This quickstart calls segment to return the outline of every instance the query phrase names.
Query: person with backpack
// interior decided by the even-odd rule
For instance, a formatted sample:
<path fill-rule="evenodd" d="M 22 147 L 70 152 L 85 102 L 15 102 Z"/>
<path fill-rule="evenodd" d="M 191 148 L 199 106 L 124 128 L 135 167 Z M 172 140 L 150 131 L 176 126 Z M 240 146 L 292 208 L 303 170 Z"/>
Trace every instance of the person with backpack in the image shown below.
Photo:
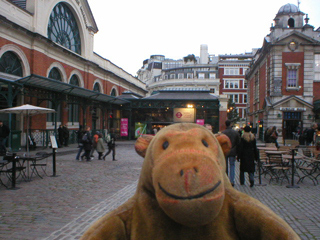
<path fill-rule="evenodd" d="M 81 141 L 83 145 L 84 153 L 81 157 L 81 160 L 84 160 L 85 157 L 87 162 L 91 161 L 90 157 L 90 153 L 92 148 L 92 140 L 90 132 L 90 126 L 86 127 L 85 133 L 84 133 Z"/>
<path fill-rule="evenodd" d="M 98 158 L 100 160 L 102 160 L 102 157 L 103 153 L 105 150 L 103 139 L 102 137 L 103 137 L 101 133 L 98 134 L 98 139 L 96 149 L 99 155 Z"/>
<path fill-rule="evenodd" d="M 225 122 L 226 126 L 226 131 L 225 129 L 222 133 L 228 136 L 231 142 L 231 144 L 232 146 L 230 151 L 226 157 L 226 173 L 229 177 L 230 181 L 233 187 L 235 184 L 235 165 L 237 153 L 237 149 L 241 139 L 239 133 L 232 128 L 232 123 L 230 120 L 226 120 Z"/>
<path fill-rule="evenodd" d="M 114 129 L 111 129 L 111 132 L 108 137 L 108 134 L 106 139 L 108 146 L 108 152 L 103 156 L 103 160 L 105 160 L 106 156 L 112 152 L 113 161 L 116 161 L 115 156 L 115 145 L 116 137 L 115 139 Z"/>
<path fill-rule="evenodd" d="M 97 150 L 97 145 L 99 137 L 100 132 L 98 130 L 93 136 L 92 144 L 92 148 L 90 154 L 91 159 L 95 158 L 94 157 L 93 153 L 94 153 L 95 150 Z"/>

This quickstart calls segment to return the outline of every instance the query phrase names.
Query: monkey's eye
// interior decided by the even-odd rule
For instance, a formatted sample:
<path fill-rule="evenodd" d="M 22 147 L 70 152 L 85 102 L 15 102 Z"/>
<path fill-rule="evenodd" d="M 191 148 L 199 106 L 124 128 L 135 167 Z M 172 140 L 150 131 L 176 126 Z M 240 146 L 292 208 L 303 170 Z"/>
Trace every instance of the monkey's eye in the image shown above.
<path fill-rule="evenodd" d="M 165 141 L 162 146 L 164 150 L 167 149 L 169 145 L 168 141 Z"/>
<path fill-rule="evenodd" d="M 206 147 L 210 146 L 208 144 L 208 143 L 204 140 L 202 140 L 203 145 Z"/>

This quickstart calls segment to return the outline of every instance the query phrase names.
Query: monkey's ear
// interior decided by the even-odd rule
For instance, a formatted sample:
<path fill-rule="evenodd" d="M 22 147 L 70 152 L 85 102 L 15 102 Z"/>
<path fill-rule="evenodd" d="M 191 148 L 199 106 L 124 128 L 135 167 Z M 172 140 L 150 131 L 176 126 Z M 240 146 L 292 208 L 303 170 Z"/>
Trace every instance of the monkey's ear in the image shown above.
<path fill-rule="evenodd" d="M 145 157 L 146 152 L 149 145 L 154 136 L 152 135 L 144 135 L 140 136 L 137 140 L 135 144 L 135 149 L 138 154 L 143 157 Z"/>
<path fill-rule="evenodd" d="M 231 142 L 228 136 L 222 133 L 218 133 L 216 134 L 215 135 L 215 136 L 220 144 L 221 147 L 225 156 L 227 156 L 230 151 L 232 147 L 232 146 Z"/>

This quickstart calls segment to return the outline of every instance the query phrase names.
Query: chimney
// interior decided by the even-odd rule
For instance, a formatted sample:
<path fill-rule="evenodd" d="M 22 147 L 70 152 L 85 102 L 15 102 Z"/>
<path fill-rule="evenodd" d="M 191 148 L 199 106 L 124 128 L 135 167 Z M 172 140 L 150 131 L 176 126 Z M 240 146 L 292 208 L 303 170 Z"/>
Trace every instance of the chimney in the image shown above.
<path fill-rule="evenodd" d="M 208 58 L 208 46 L 205 44 L 201 44 L 200 49 L 200 64 L 208 64 L 209 59 Z"/>

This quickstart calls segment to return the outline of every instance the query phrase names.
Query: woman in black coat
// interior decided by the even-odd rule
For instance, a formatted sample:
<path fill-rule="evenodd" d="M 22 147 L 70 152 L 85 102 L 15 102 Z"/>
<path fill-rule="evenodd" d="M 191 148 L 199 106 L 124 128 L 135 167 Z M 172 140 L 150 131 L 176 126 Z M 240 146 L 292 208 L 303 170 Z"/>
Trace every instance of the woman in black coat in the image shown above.
<path fill-rule="evenodd" d="M 256 146 L 256 141 L 255 136 L 251 133 L 251 129 L 249 125 L 244 128 L 244 132 L 241 138 L 241 141 L 238 150 L 238 160 L 240 160 L 240 184 L 243 185 L 245 184 L 245 177 L 244 173 L 247 172 L 249 173 L 250 187 L 254 187 L 254 180 L 255 164 L 255 160 L 257 160 L 259 156 L 258 150 Z"/>

